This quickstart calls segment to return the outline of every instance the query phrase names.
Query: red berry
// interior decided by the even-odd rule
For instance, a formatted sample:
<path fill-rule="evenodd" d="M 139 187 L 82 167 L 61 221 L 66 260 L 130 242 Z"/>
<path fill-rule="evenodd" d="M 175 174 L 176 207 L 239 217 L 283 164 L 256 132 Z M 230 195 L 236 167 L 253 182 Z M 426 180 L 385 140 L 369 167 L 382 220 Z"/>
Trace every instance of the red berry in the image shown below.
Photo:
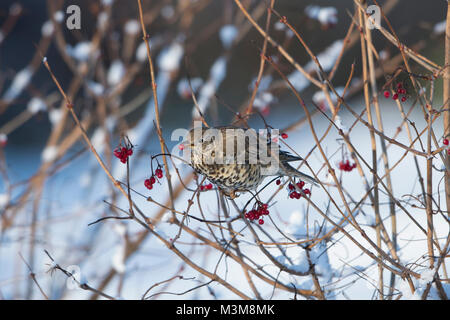
<path fill-rule="evenodd" d="M 153 184 L 151 183 L 150 179 L 146 179 L 144 182 L 145 187 L 150 190 L 153 188 Z"/>
<path fill-rule="evenodd" d="M 281 184 L 281 180 L 279 179 L 277 180 L 276 181 L 276 185 L 280 185 Z"/>
<path fill-rule="evenodd" d="M 311 193 L 309 189 L 304 189 L 303 191 L 306 195 L 310 195 Z"/>
<path fill-rule="evenodd" d="M 288 134 L 286 133 L 282 133 L 281 136 L 283 139 L 287 139 L 288 138 Z"/>
<path fill-rule="evenodd" d="M 258 223 L 261 225 L 265 224 L 264 223 L 264 220 L 263 219 L 259 219 Z"/>
<path fill-rule="evenodd" d="M 406 94 L 406 92 L 407 94 L 406 89 L 403 88 L 399 90 L 402 91 L 399 93 L 403 94 Z"/>
<path fill-rule="evenodd" d="M 289 190 L 294 190 L 295 189 L 294 184 L 293 186 L 290 182 L 288 186 Z"/>
<path fill-rule="evenodd" d="M 397 88 L 402 88 L 403 86 L 403 85 L 400 81 L 397 85 Z"/>
<path fill-rule="evenodd" d="M 151 176 L 149 180 L 150 184 L 154 184 L 156 181 L 155 177 L 153 175 L 152 178 Z"/>
<path fill-rule="evenodd" d="M 213 187 L 214 186 L 210 183 L 206 185 L 206 189 L 209 190 L 211 190 Z"/>
<path fill-rule="evenodd" d="M 299 199 L 301 198 L 301 194 L 295 191 L 294 191 L 290 193 L 289 197 L 292 199 Z"/>
<path fill-rule="evenodd" d="M 159 168 L 155 170 L 155 174 L 160 180 L 163 176 L 163 173 L 161 169 Z"/>
<path fill-rule="evenodd" d="M 204 185 L 200 185 L 199 187 L 201 192 L 202 191 L 206 188 L 205 187 Z"/>
<path fill-rule="evenodd" d="M 122 147 L 118 147 L 115 149 L 114 149 L 113 153 L 115 157 L 119 158 L 119 159 L 122 163 L 126 163 L 128 159 L 128 157 L 132 155 L 133 153 L 133 152 L 132 148 L 123 147 L 122 145 Z"/>
<path fill-rule="evenodd" d="M 392 100 L 397 100 L 399 96 L 397 93 L 395 93 L 392 98 L 394 99 Z"/>
<path fill-rule="evenodd" d="M 389 98 L 390 96 L 390 92 L 386 90 L 385 92 L 384 90 L 384 96 L 385 98 Z"/>
<path fill-rule="evenodd" d="M 184 150 L 185 147 L 184 144 L 181 144 L 178 146 L 179 150 Z"/>
<path fill-rule="evenodd" d="M 449 141 L 446 137 L 443 141 L 444 146 L 445 145 L 449 145 Z"/>
<path fill-rule="evenodd" d="M 347 160 L 344 162 L 341 161 L 339 164 L 339 169 L 343 171 L 350 172 L 348 171 L 352 171 L 353 168 L 357 166 L 356 165 L 354 162 L 354 164 L 350 164 L 349 160 Z"/>
<path fill-rule="evenodd" d="M 401 99 L 402 102 L 405 102 L 407 99 L 406 95 L 405 97 L 404 95 Z"/>

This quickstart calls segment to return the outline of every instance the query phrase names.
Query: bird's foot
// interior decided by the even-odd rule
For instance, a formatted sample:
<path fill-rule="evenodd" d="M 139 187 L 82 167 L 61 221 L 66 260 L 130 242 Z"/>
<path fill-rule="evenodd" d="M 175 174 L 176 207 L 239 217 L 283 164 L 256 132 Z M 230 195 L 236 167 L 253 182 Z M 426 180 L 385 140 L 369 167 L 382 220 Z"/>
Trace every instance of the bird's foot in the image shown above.
<path fill-rule="evenodd" d="M 224 191 L 226 190 L 221 189 L 221 190 L 225 196 L 232 200 L 240 196 L 238 195 L 240 194 L 235 193 L 239 190 Z"/>

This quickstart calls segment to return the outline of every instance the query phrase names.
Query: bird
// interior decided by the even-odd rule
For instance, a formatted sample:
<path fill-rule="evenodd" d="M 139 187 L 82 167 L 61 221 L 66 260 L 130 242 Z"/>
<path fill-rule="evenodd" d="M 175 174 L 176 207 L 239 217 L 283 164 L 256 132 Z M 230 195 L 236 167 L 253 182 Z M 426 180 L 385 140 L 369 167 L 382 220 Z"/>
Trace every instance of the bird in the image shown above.
<path fill-rule="evenodd" d="M 197 127 L 190 130 L 182 143 L 188 152 L 188 163 L 198 173 L 204 176 L 210 181 L 221 189 L 226 196 L 231 199 L 238 197 L 240 193 L 255 190 L 267 176 L 292 177 L 317 185 L 317 180 L 310 176 L 297 170 L 288 163 L 304 159 L 293 155 L 288 152 L 279 149 L 279 145 L 270 139 L 271 134 L 266 136 L 258 134 L 256 130 L 231 126 L 223 126 L 221 127 Z"/>

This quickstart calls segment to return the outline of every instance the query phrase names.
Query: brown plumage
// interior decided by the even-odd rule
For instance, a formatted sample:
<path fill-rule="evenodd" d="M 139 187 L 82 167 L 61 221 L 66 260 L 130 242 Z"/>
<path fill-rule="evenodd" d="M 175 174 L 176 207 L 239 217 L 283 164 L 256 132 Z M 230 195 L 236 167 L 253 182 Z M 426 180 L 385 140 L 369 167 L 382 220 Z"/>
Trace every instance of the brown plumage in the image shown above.
<path fill-rule="evenodd" d="M 316 180 L 292 167 L 288 162 L 303 159 L 280 150 L 277 143 L 267 143 L 266 137 L 259 136 L 255 130 L 232 127 L 204 128 L 195 128 L 190 130 L 184 145 L 190 152 L 190 164 L 197 172 L 205 176 L 213 183 L 222 189 L 225 194 L 232 198 L 237 197 L 236 192 L 242 192 L 256 189 L 266 176 L 291 176 L 315 184 Z"/>

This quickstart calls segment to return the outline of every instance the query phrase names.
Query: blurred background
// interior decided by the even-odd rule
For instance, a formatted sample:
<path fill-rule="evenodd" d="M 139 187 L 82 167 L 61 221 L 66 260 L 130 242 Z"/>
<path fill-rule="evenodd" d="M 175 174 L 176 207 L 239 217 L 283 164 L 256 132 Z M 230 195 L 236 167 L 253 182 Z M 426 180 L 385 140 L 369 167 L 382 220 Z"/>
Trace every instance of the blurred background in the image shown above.
<path fill-rule="evenodd" d="M 177 273 L 194 280 L 175 282 L 169 290 L 181 292 L 206 281 L 131 221 L 110 220 L 87 226 L 99 218 L 121 213 L 115 207 L 126 207 L 127 200 L 115 190 L 82 140 L 74 123 L 65 110 L 65 103 L 42 62 L 44 57 L 69 97 L 93 144 L 117 180 L 126 181 L 126 168 L 111 154 L 124 135 L 136 146 L 130 161 L 130 183 L 141 195 L 134 195 L 149 216 L 162 218 L 167 212 L 144 198 L 150 195 L 163 204 L 168 198 L 167 182 L 162 181 L 157 190 L 146 190 L 142 182 L 151 175 L 149 156 L 161 152 L 155 128 L 154 109 L 146 49 L 143 41 L 137 2 L 121 0 L 85 1 L 1 0 L 0 5 L 0 144 L 1 171 L 0 188 L 0 297 L 6 299 L 43 299 L 43 295 L 28 275 L 31 267 L 47 296 L 52 299 L 99 298 L 95 293 L 69 288 L 64 274 L 47 272 L 52 265 L 45 248 L 60 265 L 73 266 L 90 285 L 118 298 L 139 299 L 148 287 Z M 143 1 L 144 19 L 149 36 L 155 67 L 162 132 L 170 151 L 178 142 L 171 139 L 172 130 L 190 127 L 196 114 L 187 78 L 191 78 L 191 86 L 208 123 L 214 125 L 231 124 L 237 112 L 244 112 L 249 103 L 260 64 L 260 54 L 264 39 L 248 21 L 233 1 L 191 0 Z M 355 10 L 354 1 L 300 1 L 276 0 L 274 8 L 297 30 L 328 72 L 333 72 L 332 85 L 343 90 L 353 63 L 356 70 L 345 97 L 356 112 L 361 112 L 365 107 L 362 95 L 360 36 L 356 26 L 348 33 Z M 444 65 L 444 39 L 447 1 L 379 0 L 380 4 L 402 43 L 439 65 Z M 274 127 L 284 130 L 290 135 L 286 142 L 301 155 L 306 155 L 315 145 L 301 106 L 279 74 L 267 63 L 252 107 Z M 322 261 L 328 298 L 375 298 L 372 281 L 362 279 L 376 269 L 359 251 L 351 252 L 351 245 L 337 238 L 323 246 L 337 251 L 324 250 L 327 261 Z M 403 124 L 394 100 L 383 98 L 383 86 L 402 61 L 397 48 L 375 29 L 372 42 L 379 56 L 376 65 L 378 87 L 386 135 L 394 136 Z M 330 110 L 321 91 L 296 70 L 272 45 L 268 45 L 267 52 L 305 100 L 310 111 L 315 110 L 314 104 L 330 115 Z M 314 79 L 318 76 L 308 54 L 288 28 L 273 14 L 269 33 Z M 278 194 L 275 208 L 280 224 L 288 229 L 324 223 L 303 205 Z M 219 263 L 225 278 L 237 272 L 232 264 L 189 243 L 193 239 L 183 233 L 183 252 L 208 269 Z M 392 174 L 399 187 L 394 192 L 399 197 L 417 192 L 417 175 L 410 174 L 411 159 L 403 162 Z M 217 283 L 183 295 L 159 295 L 153 298 L 237 298 Z M 415 236 L 409 221 L 397 227 L 407 234 L 404 245 L 412 245 L 404 253 L 405 263 L 413 261 L 426 251 L 426 241 L 411 242 Z M 332 132 L 324 142 L 331 161 L 336 167 L 346 153 L 336 132 Z M 265 26 L 269 1 L 242 0 L 243 4 L 261 27 Z M 357 123 L 352 133 L 362 155 L 370 157 L 369 132 Z M 365 192 L 360 178 L 354 171 L 347 179 L 350 194 L 359 199 Z M 71 30 L 66 26 L 72 14 L 65 10 L 73 4 L 80 8 L 80 29 Z M 202 195 L 206 213 L 217 218 L 216 193 Z M 420 127 L 425 125 L 422 110 L 417 107 L 408 112 L 408 118 Z M 330 122 L 316 110 L 313 118 L 317 131 L 323 133 Z M 410 91 L 405 109 L 409 109 L 416 99 L 406 74 L 402 74 L 396 81 L 403 81 Z M 288 276 L 282 280 L 308 289 L 313 285 L 311 281 Z M 355 120 L 349 112 L 339 111 L 342 127 L 350 128 Z M 160 230 L 171 239 L 179 230 L 168 223 L 161 223 Z M 309 160 L 314 170 L 320 170 L 323 161 L 316 149 Z M 442 104 L 442 80 L 435 81 L 435 105 Z M 255 114 L 248 119 L 251 127 L 264 128 L 262 118 Z M 312 197 L 323 207 L 327 207 L 326 195 L 318 191 Z M 190 192 L 180 192 L 176 205 L 184 208 Z M 271 298 L 271 286 L 260 284 L 264 298 Z M 389 152 L 394 162 L 404 153 L 392 147 Z M 415 63 L 411 70 L 421 75 L 431 73 Z M 449 226 L 444 222 L 435 227 L 445 235 Z M 371 228 L 371 208 L 362 222 Z M 292 298 L 292 293 L 275 293 L 274 298 Z M 258 257 L 257 250 L 249 245 L 249 256 Z M 407 137 L 403 131 L 397 138 L 406 144 Z M 324 180 L 328 179 L 325 169 L 317 175 Z M 190 169 L 183 166 L 181 175 L 188 175 Z M 443 173 L 435 171 L 437 182 Z M 443 134 L 438 124 L 437 137 Z M 173 183 L 179 178 L 172 172 Z"/>

